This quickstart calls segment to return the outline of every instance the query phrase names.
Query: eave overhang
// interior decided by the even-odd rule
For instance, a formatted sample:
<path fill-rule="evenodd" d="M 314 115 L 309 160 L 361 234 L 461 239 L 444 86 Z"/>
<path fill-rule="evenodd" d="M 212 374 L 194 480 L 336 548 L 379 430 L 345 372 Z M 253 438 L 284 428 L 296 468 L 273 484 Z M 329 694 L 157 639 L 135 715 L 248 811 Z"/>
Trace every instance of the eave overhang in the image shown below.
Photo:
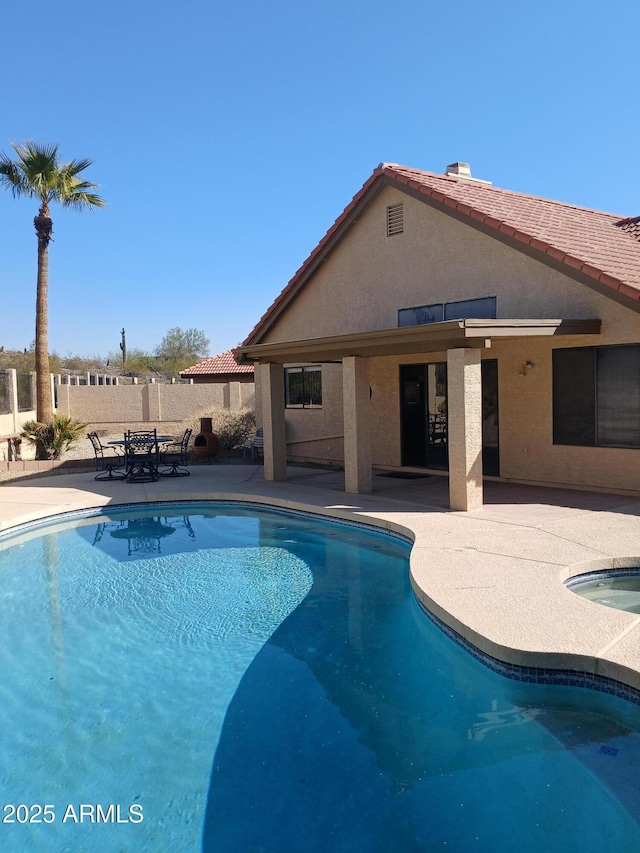
<path fill-rule="evenodd" d="M 527 319 L 505 320 L 465 319 L 437 323 L 301 340 L 243 345 L 233 350 L 235 357 L 241 362 L 254 361 L 268 363 L 333 362 L 349 356 L 370 357 L 419 354 L 458 348 L 489 348 L 493 340 L 503 340 L 532 337 L 578 335 L 596 335 L 600 333 L 601 321 L 597 319 Z"/>

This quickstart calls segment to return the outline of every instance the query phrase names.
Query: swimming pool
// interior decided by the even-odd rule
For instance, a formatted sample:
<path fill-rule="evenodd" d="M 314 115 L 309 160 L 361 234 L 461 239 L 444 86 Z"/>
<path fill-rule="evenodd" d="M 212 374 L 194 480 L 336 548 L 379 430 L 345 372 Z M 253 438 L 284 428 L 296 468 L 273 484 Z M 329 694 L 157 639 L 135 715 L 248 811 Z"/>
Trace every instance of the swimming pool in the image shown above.
<path fill-rule="evenodd" d="M 112 510 L 96 518 L 87 514 L 1 538 L 0 565 L 0 753 L 2 757 L 3 833 L 11 850 L 292 851 L 546 850 L 637 850 L 640 845 L 640 707 L 612 696 L 582 689 L 521 683 L 493 673 L 445 636 L 422 612 L 411 592 L 408 569 L 409 543 L 361 527 L 252 506 L 211 504 L 159 505 Z M 50 806 L 38 815 L 29 809 Z"/>

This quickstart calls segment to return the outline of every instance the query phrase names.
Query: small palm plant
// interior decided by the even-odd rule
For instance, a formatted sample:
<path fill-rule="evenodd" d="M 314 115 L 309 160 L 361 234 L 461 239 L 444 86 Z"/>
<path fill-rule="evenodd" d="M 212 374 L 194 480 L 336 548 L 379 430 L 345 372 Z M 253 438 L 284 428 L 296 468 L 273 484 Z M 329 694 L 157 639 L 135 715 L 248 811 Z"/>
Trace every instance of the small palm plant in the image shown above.
<path fill-rule="evenodd" d="M 21 435 L 37 446 L 39 458 L 43 458 L 56 460 L 60 458 L 62 453 L 70 449 L 81 437 L 87 425 L 75 419 L 63 414 L 54 414 L 51 424 L 46 424 L 35 421 L 28 421 L 23 424 Z"/>

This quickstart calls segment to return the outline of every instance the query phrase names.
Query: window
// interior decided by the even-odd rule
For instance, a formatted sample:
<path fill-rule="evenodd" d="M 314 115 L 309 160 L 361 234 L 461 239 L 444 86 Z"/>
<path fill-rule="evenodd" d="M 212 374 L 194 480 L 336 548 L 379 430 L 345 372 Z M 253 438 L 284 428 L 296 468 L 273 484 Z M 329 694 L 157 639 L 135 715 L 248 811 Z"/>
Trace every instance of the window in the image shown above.
<path fill-rule="evenodd" d="M 320 366 L 285 368 L 285 404 L 287 408 L 317 408 L 322 406 L 322 375 Z"/>
<path fill-rule="evenodd" d="M 444 316 L 443 309 L 443 303 L 437 303 L 435 304 L 415 307 L 413 308 L 399 309 L 398 314 L 398 327 L 427 324 L 443 321 Z"/>
<path fill-rule="evenodd" d="M 626 447 L 640 447 L 640 344 L 603 347 L 557 349 L 553 351 L 553 443 L 563 445 Z"/>
<path fill-rule="evenodd" d="M 444 321 L 449 320 L 470 318 L 479 319 L 495 319 L 497 315 L 497 298 L 494 296 L 487 296 L 474 299 L 470 299 L 444 303 Z"/>
<path fill-rule="evenodd" d="M 398 203 L 387 207 L 387 236 L 392 236 L 398 234 L 403 233 L 403 203 Z"/>
<path fill-rule="evenodd" d="M 478 319 L 495 319 L 497 315 L 497 296 L 487 296 L 472 299 L 405 308 L 398 310 L 398 327 L 427 324 L 447 320 L 471 318 Z"/>

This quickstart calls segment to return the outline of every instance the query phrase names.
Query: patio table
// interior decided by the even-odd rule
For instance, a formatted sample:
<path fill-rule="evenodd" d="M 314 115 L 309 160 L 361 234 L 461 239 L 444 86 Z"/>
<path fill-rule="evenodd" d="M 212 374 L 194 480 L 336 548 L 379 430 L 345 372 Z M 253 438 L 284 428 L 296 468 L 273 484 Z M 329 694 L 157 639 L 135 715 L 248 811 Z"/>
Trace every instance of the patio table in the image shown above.
<path fill-rule="evenodd" d="M 149 435 L 109 441 L 108 444 L 116 446 L 123 446 L 125 451 L 126 469 L 125 479 L 129 482 L 156 482 L 160 476 L 158 468 L 159 445 L 173 441 L 173 436 L 153 436 Z"/>

